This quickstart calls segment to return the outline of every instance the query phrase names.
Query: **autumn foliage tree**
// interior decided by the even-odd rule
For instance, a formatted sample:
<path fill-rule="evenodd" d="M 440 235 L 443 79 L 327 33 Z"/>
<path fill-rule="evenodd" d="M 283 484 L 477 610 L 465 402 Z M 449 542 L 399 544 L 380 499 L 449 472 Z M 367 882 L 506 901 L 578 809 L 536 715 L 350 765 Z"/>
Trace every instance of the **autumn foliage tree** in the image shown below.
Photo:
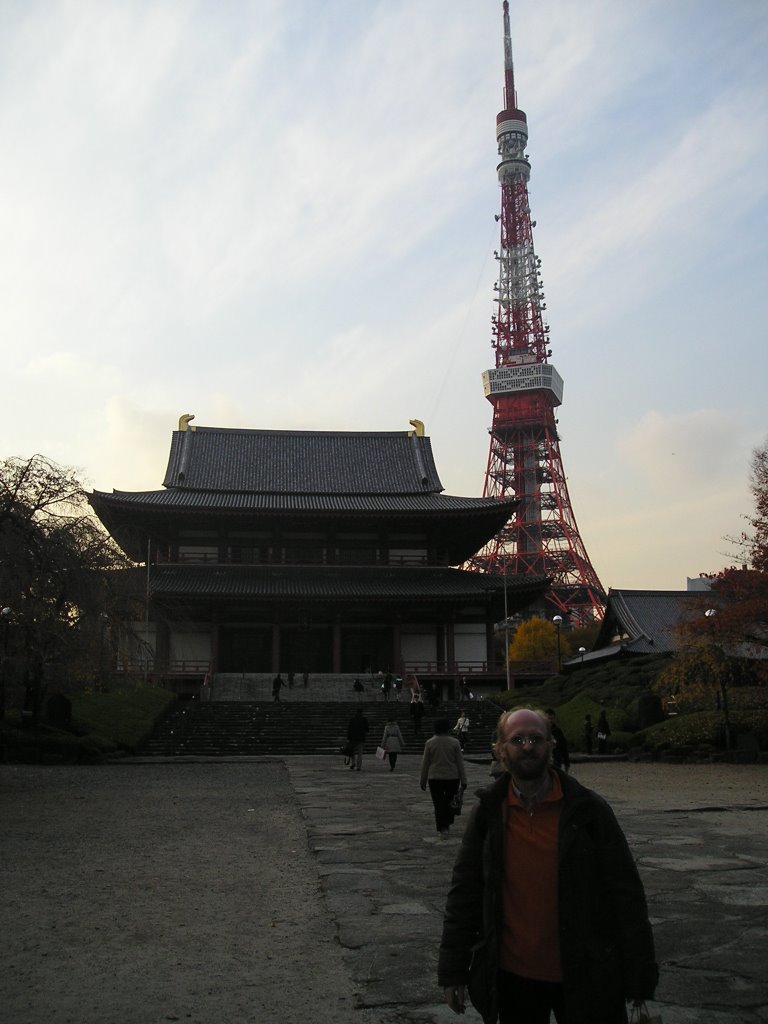
<path fill-rule="evenodd" d="M 511 662 L 535 662 L 540 663 L 547 662 L 557 665 L 557 630 L 553 623 L 539 617 L 534 617 L 521 623 L 517 628 L 509 644 L 509 658 Z M 561 634 L 561 649 L 562 657 L 566 655 L 565 639 Z"/>
<path fill-rule="evenodd" d="M 768 443 L 753 452 L 750 480 L 755 506 L 753 514 L 747 517 L 751 528 L 736 541 L 744 565 L 724 569 L 711 577 L 711 589 L 702 595 L 679 626 L 683 649 L 658 680 L 658 688 L 667 695 L 674 693 L 683 705 L 719 707 L 724 716 L 725 730 L 728 735 L 729 690 L 736 685 L 766 684 L 768 680 L 768 659 L 761 655 L 768 647 Z"/>

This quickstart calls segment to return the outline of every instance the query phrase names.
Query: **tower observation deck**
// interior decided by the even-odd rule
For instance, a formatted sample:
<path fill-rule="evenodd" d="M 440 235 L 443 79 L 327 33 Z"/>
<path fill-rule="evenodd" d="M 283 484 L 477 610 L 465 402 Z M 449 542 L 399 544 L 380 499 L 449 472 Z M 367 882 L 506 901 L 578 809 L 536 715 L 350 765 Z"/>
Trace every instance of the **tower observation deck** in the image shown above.
<path fill-rule="evenodd" d="M 497 116 L 498 174 L 501 189 L 500 244 L 495 256 L 498 263 L 494 314 L 491 318 L 495 366 L 483 373 L 484 394 L 494 408 L 483 495 L 501 498 L 518 497 L 519 507 L 498 534 L 471 560 L 471 567 L 490 573 L 549 576 L 552 581 L 546 598 L 552 610 L 580 626 L 603 617 L 604 591 L 591 564 L 574 518 L 562 463 L 555 410 L 563 400 L 563 380 L 550 361 L 549 327 L 543 319 L 546 306 L 541 275 L 541 260 L 535 255 L 528 190 L 530 167 L 527 152 L 528 130 L 526 114 L 517 107 L 508 2 L 503 0 L 505 71 L 504 108 Z"/>

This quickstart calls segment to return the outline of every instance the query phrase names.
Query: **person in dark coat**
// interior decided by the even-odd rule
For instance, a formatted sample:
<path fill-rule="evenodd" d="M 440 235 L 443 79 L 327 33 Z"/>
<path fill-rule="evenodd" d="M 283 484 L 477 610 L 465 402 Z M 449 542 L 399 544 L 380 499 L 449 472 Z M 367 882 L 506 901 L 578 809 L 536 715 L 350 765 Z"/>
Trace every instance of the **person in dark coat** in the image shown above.
<path fill-rule="evenodd" d="M 549 708 L 546 713 L 550 723 L 552 739 L 554 743 L 553 760 L 555 767 L 559 768 L 567 772 L 570 771 L 570 760 L 568 742 L 564 734 L 556 722 L 556 714 L 554 709 Z"/>
<path fill-rule="evenodd" d="M 273 679 L 272 690 L 273 702 L 281 702 L 280 692 L 284 684 L 279 672 L 278 675 Z"/>
<path fill-rule="evenodd" d="M 410 713 L 413 723 L 414 729 L 414 733 L 417 737 L 421 735 L 421 725 L 424 714 L 424 705 L 419 695 L 415 694 L 410 703 Z"/>
<path fill-rule="evenodd" d="M 547 715 L 527 708 L 503 713 L 499 721 L 497 751 L 506 771 L 478 795 L 456 860 L 447 901 L 438 964 L 438 980 L 450 1009 L 463 1014 L 466 993 L 487 1024 L 547 1024 L 553 1010 L 558 1024 L 626 1024 L 627 1000 L 638 1005 L 654 996 L 658 972 L 643 886 L 626 839 L 610 807 L 603 799 L 565 773 L 551 767 L 552 741 Z"/>
<path fill-rule="evenodd" d="M 363 714 L 362 709 L 358 708 L 348 723 L 347 738 L 351 748 L 350 759 L 350 770 L 355 770 L 360 771 L 362 767 L 362 758 L 365 739 L 369 729 L 369 725 L 368 721 Z"/>
<path fill-rule="evenodd" d="M 583 727 L 583 731 L 586 753 L 591 756 L 593 752 L 593 727 L 590 713 L 586 714 Z"/>

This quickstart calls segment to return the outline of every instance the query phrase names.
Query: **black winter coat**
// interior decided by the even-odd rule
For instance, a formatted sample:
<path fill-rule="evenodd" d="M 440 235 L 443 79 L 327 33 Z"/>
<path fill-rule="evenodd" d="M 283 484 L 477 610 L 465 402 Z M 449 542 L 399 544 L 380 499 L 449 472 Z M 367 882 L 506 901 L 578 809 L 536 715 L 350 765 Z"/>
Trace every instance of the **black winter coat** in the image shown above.
<path fill-rule="evenodd" d="M 564 773 L 558 772 L 564 794 L 559 827 L 559 883 L 558 904 L 562 976 L 568 1024 L 625 1024 L 627 999 L 653 999 L 658 974 L 643 885 L 625 838 L 610 806 L 600 797 Z M 479 800 L 469 818 L 457 859 L 447 900 L 438 968 L 438 983 L 442 988 L 468 984 L 470 998 L 487 1024 L 495 1024 L 497 1017 L 496 979 L 500 952 L 504 811 L 510 778 L 507 773 L 478 793 Z"/>

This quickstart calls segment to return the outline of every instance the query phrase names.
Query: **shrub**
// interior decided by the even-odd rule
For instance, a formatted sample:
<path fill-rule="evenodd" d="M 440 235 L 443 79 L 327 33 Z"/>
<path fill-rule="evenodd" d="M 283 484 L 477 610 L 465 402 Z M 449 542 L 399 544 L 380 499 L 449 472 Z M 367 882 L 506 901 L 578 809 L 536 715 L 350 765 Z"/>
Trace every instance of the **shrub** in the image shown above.
<path fill-rule="evenodd" d="M 137 686 L 106 693 L 84 692 L 72 696 L 73 725 L 81 732 L 104 736 L 118 748 L 130 751 L 134 751 L 149 734 L 157 721 L 176 701 L 176 695 L 162 688 L 149 686 Z"/>

